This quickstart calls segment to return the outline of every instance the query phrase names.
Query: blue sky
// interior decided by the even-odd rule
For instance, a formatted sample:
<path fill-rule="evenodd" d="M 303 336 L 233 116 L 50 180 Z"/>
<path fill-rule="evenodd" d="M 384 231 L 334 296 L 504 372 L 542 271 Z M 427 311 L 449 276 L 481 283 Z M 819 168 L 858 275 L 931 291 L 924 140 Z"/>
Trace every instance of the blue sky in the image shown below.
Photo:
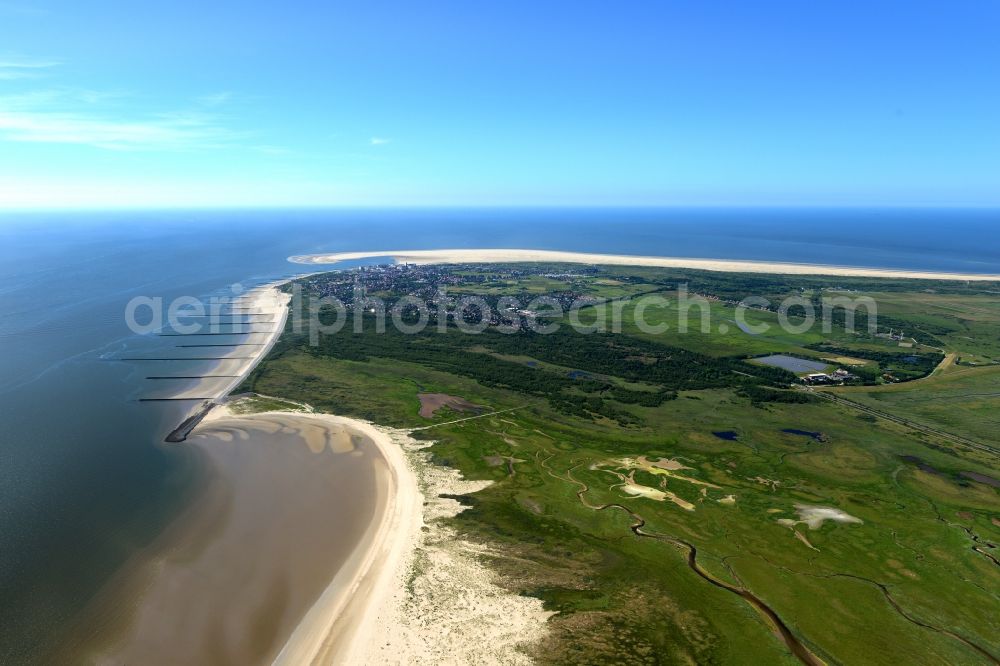
<path fill-rule="evenodd" d="M 594 2 L 301 2 L 295 3 L 0 0 L 0 207 L 77 207 L 418 205 L 1000 205 L 1000 4 L 994 0 L 854 0 Z"/>

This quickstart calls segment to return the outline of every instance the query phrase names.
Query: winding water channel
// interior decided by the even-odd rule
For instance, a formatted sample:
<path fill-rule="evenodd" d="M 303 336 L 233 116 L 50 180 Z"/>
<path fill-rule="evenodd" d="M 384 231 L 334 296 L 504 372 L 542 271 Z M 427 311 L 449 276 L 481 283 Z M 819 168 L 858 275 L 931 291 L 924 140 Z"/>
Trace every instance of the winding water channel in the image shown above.
<path fill-rule="evenodd" d="M 668 543 L 686 552 L 686 560 L 689 568 L 705 581 L 740 597 L 758 612 L 796 658 L 808 666 L 826 666 L 826 662 L 818 656 L 795 635 L 774 609 L 748 589 L 728 583 L 715 577 L 697 562 L 698 551 L 694 545 L 675 536 L 650 532 L 643 529 L 646 523 L 644 518 L 623 504 L 613 503 L 596 505 L 588 502 L 584 496 L 590 489 L 588 485 L 572 476 L 572 468 L 566 471 L 565 476 L 556 475 L 547 464 L 552 455 L 538 462 L 550 476 L 579 486 L 576 494 L 579 500 L 585 507 L 597 511 L 609 509 L 618 509 L 628 514 L 632 521 L 630 528 L 635 535 Z M 848 574 L 836 574 L 871 584 L 879 588 L 887 602 L 902 617 L 914 625 L 942 634 L 962 643 L 984 657 L 991 663 L 1000 666 L 1000 660 L 984 648 L 969 640 L 948 630 L 925 623 L 913 617 L 898 604 L 884 584 Z"/>

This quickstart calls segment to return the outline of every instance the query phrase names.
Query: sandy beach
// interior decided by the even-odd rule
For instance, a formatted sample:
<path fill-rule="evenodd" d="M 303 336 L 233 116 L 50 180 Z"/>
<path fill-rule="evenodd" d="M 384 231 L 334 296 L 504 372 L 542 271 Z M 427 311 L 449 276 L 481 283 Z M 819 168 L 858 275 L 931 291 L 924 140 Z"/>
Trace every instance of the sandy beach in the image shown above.
<path fill-rule="evenodd" d="M 466 542 L 439 521 L 463 510 L 453 496 L 479 491 L 489 483 L 463 480 L 456 471 L 437 467 L 409 433 L 349 418 L 315 412 L 309 405 L 289 403 L 289 410 L 254 413 L 252 397 L 227 398 L 275 344 L 284 328 L 289 297 L 276 282 L 247 292 L 240 304 L 275 319 L 252 352 L 225 354 L 244 358 L 219 361 L 235 378 L 201 380 L 178 394 L 215 396 L 200 409 L 206 413 L 178 444 L 200 481 L 188 507 L 151 543 L 142 549 L 104 586 L 69 632 L 53 660 L 84 658 L 89 663 L 206 664 L 529 663 L 528 647 L 543 638 L 548 617 L 538 600 L 514 595 L 496 584 L 493 573 L 481 563 L 484 546 Z"/>
<path fill-rule="evenodd" d="M 436 250 L 393 250 L 301 255 L 289 257 L 290 262 L 311 265 L 336 263 L 341 261 L 380 257 L 392 257 L 396 262 L 418 264 L 542 262 L 549 262 L 682 268 L 724 272 L 812 275 L 975 281 L 1000 281 L 1000 275 L 950 273 L 940 272 L 775 262 L 606 254 L 524 249 L 440 249 Z"/>
<path fill-rule="evenodd" d="M 283 292 L 279 289 L 289 281 L 282 280 L 250 290 L 241 301 L 244 307 L 250 308 L 253 313 L 261 315 L 271 315 L 275 320 L 268 332 L 255 337 L 262 343 L 253 358 L 244 363 L 238 372 L 238 376 L 223 387 L 219 397 L 226 396 L 242 382 L 256 366 L 270 351 L 279 338 L 285 327 L 288 315 L 288 305 L 291 299 L 291 295 Z"/>
<path fill-rule="evenodd" d="M 467 541 L 441 521 L 465 510 L 454 497 L 478 492 L 492 482 L 466 480 L 455 470 L 434 465 L 425 450 L 430 444 L 412 439 L 408 432 L 349 420 L 356 427 L 363 427 L 384 452 L 391 468 L 399 464 L 395 497 L 383 519 L 381 531 L 361 565 L 344 575 L 354 576 L 350 588 L 341 587 L 341 603 L 321 599 L 282 652 L 279 663 L 348 664 L 389 664 L 401 666 L 408 664 L 531 664 L 530 650 L 546 637 L 546 621 L 554 614 L 543 609 L 541 600 L 514 595 L 499 585 L 495 573 L 483 564 L 483 559 L 498 555 L 487 546 Z M 327 590 L 332 594 L 339 588 L 336 579 Z M 343 419 L 322 415 L 336 424 Z M 302 644 L 298 641 L 308 633 L 311 637 Z"/>
<path fill-rule="evenodd" d="M 226 347 L 213 348 L 213 354 L 224 358 L 212 363 L 208 369 L 198 374 L 219 375 L 189 382 L 172 390 L 148 396 L 165 398 L 204 397 L 218 399 L 223 398 L 239 385 L 275 344 L 284 329 L 287 318 L 290 295 L 279 290 L 288 280 L 282 280 L 255 288 L 242 295 L 238 301 L 239 306 L 248 310 L 243 315 L 256 315 L 258 319 L 269 317 L 274 321 L 252 327 L 259 332 L 231 338 L 253 346 L 235 346 L 223 352 L 215 351 Z M 195 335 L 189 338 L 182 337 L 174 338 L 182 344 L 201 343 L 206 339 Z M 212 343 L 219 339 L 213 337 Z"/>
<path fill-rule="evenodd" d="M 480 562 L 488 552 L 482 545 L 466 542 L 439 521 L 463 510 L 451 496 L 475 492 L 490 484 L 463 480 L 456 471 L 435 466 L 408 433 L 349 418 L 315 413 L 306 405 L 298 412 L 237 413 L 235 401 L 214 408 L 183 444 L 202 456 L 209 480 L 189 510 L 106 586 L 55 659 L 71 656 L 99 664 L 352 664 L 531 663 L 526 651 L 543 637 L 548 616 L 538 600 L 514 595 L 495 584 L 494 574 Z"/>
<path fill-rule="evenodd" d="M 333 429 L 346 427 L 363 434 L 377 447 L 386 465 L 381 485 L 380 511 L 374 518 L 363 540 L 358 543 L 351 557 L 337 572 L 286 640 L 273 663 L 291 665 L 329 663 L 351 663 L 351 647 L 376 612 L 394 592 L 392 574 L 405 566 L 413 546 L 415 535 L 422 523 L 423 497 L 418 488 L 416 476 L 410 468 L 403 451 L 387 432 L 366 422 L 323 414 L 306 416 Z"/>

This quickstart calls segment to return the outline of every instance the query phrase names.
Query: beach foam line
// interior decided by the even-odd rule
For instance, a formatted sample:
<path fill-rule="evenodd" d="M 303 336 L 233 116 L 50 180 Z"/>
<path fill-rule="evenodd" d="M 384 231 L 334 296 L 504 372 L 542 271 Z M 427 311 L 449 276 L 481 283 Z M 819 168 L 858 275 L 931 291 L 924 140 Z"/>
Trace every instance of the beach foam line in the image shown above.
<path fill-rule="evenodd" d="M 399 263 L 419 264 L 545 262 L 683 268 L 724 272 L 806 275 L 823 275 L 847 277 L 868 277 L 970 281 L 1000 281 L 1000 275 L 939 272 L 932 271 L 781 262 L 608 254 L 526 249 L 438 249 L 434 250 L 392 250 L 299 255 L 289 257 L 289 262 L 314 265 L 380 257 L 390 257 Z"/>

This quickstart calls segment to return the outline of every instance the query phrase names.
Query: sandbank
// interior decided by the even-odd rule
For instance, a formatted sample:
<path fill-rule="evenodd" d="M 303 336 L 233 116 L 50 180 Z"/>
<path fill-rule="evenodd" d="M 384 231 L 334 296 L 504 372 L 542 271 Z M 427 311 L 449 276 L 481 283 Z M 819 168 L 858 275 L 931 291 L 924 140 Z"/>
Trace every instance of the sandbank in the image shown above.
<path fill-rule="evenodd" d="M 527 249 L 439 249 L 435 250 L 392 250 L 301 255 L 289 257 L 289 262 L 314 265 L 388 256 L 400 263 L 418 264 L 545 262 L 684 268 L 726 272 L 807 275 L 823 275 L 847 277 L 869 277 L 971 281 L 1000 281 L 1000 275 L 925 271 L 917 270 L 760 261 L 607 254 Z"/>

